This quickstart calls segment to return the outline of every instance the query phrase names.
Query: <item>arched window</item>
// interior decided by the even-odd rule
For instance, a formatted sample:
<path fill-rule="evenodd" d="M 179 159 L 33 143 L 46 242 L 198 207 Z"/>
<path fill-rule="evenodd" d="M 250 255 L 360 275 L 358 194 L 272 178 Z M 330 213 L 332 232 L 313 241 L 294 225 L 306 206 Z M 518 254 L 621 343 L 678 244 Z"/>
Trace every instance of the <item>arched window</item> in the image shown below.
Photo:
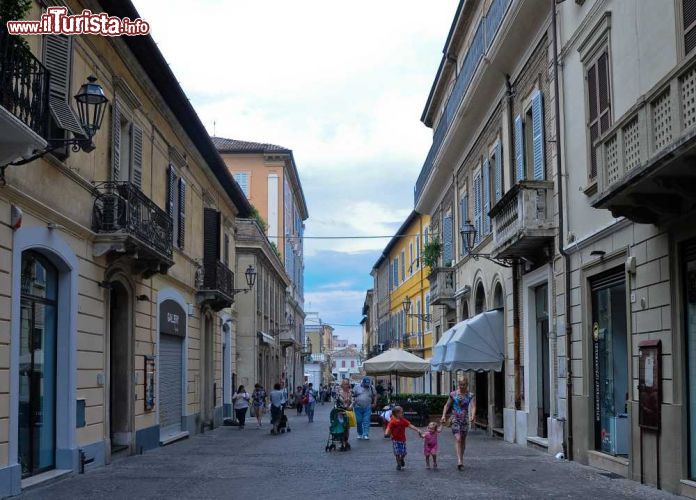
<path fill-rule="evenodd" d="M 486 302 L 484 289 L 483 285 L 480 281 L 476 287 L 475 300 L 475 314 L 480 314 L 486 310 Z"/>
<path fill-rule="evenodd" d="M 504 300 L 502 287 L 500 283 L 501 282 L 497 282 L 495 287 L 493 301 L 493 307 L 495 308 L 499 308 L 504 307 Z"/>

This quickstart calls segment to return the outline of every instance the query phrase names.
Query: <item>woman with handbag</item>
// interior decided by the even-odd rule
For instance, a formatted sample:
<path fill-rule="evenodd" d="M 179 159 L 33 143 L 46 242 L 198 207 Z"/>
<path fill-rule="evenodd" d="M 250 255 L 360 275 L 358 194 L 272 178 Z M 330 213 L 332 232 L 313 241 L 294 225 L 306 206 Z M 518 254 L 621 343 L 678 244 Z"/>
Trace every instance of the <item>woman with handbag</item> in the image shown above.
<path fill-rule="evenodd" d="M 240 385 L 237 391 L 233 396 L 233 403 L 237 420 L 238 420 L 240 430 L 243 430 L 245 425 L 245 420 L 246 414 L 249 408 L 249 404 L 250 396 L 248 392 L 246 392 L 244 386 Z"/>
<path fill-rule="evenodd" d="M 459 381 L 457 390 L 451 392 L 442 413 L 441 423 L 445 424 L 447 412 L 452 408 L 452 414 L 450 418 L 450 422 L 455 440 L 455 450 L 458 462 L 458 469 L 463 470 L 463 460 L 466 443 L 466 439 L 470 424 L 474 420 L 476 409 L 474 395 L 468 392 L 468 381 L 466 378 Z"/>
<path fill-rule="evenodd" d="M 342 381 L 336 397 L 335 407 L 345 413 L 345 418 L 350 422 L 355 422 L 355 418 L 353 412 L 353 397 L 349 379 L 343 379 Z M 346 425 L 341 446 L 340 451 L 346 451 L 350 450 L 349 437 L 351 425 Z M 349 413 L 354 417 L 351 420 Z"/>

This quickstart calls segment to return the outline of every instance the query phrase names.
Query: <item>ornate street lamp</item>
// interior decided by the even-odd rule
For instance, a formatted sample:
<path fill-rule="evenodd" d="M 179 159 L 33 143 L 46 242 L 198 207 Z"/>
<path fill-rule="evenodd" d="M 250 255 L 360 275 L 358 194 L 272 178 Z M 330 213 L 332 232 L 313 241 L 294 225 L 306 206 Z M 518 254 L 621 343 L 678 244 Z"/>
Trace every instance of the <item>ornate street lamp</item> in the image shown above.
<path fill-rule="evenodd" d="M 460 230 L 460 234 L 462 239 L 462 243 L 465 253 L 476 260 L 479 258 L 484 258 L 497 264 L 504 267 L 511 267 L 514 259 L 501 259 L 492 257 L 491 254 L 477 253 L 471 252 L 476 244 L 477 235 L 477 231 L 473 224 L 467 219 Z"/>
<path fill-rule="evenodd" d="M 253 287 L 255 283 L 257 273 L 254 267 L 250 265 L 249 265 L 246 271 L 245 272 L 245 276 L 247 284 L 249 289 L 253 288 Z"/>
<path fill-rule="evenodd" d="M 411 306 L 411 301 L 408 295 L 406 295 L 402 303 L 402 307 L 405 315 L 408 317 L 415 317 L 427 323 L 431 322 L 431 314 L 410 314 Z"/>
<path fill-rule="evenodd" d="M 83 151 L 89 153 L 95 149 L 92 139 L 101 126 L 103 121 L 106 105 L 108 101 L 101 86 L 96 83 L 97 78 L 89 75 L 87 82 L 83 84 L 74 98 L 77 106 L 81 128 L 85 131 L 83 135 L 67 139 L 47 139 L 49 145 L 45 150 L 38 151 L 29 157 L 4 165 L 0 165 L 0 187 L 6 185 L 5 170 L 9 165 L 16 166 L 23 165 L 41 157 L 62 147 L 70 146 L 74 152 Z"/>

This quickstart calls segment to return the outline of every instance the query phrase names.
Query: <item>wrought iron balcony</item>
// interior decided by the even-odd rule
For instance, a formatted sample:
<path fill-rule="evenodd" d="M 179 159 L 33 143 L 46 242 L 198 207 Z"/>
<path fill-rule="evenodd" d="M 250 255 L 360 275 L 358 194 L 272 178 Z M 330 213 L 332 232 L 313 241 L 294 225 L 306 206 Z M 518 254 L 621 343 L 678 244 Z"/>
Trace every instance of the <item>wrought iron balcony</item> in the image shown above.
<path fill-rule="evenodd" d="M 13 161 L 21 157 L 29 157 L 35 150 L 45 148 L 49 114 L 48 101 L 49 73 L 39 60 L 35 58 L 19 37 L 8 34 L 4 27 L 0 25 L 0 165 Z"/>
<path fill-rule="evenodd" d="M 202 271 L 202 282 L 197 293 L 197 300 L 199 304 L 208 304 L 214 311 L 218 311 L 231 305 L 234 301 L 234 273 L 223 263 L 218 260 L 211 264 L 204 264 Z"/>
<path fill-rule="evenodd" d="M 443 305 L 455 310 L 456 305 L 455 292 L 455 270 L 452 268 L 446 268 L 440 267 L 438 268 L 433 268 L 428 278 L 430 283 L 430 301 L 431 305 Z"/>
<path fill-rule="evenodd" d="M 468 48 L 460 71 L 433 136 L 433 141 L 414 188 L 414 203 L 418 203 L 433 168 L 435 158 L 465 96 L 478 67 L 480 62 L 490 47 L 495 37 L 510 4 L 512 0 L 493 0 L 485 16 L 481 18 Z"/>
<path fill-rule="evenodd" d="M 133 271 L 149 277 L 157 273 L 166 273 L 173 264 L 173 219 L 144 194 L 134 183 L 108 181 L 97 183 L 94 188 L 93 229 L 97 234 L 94 250 L 95 256 L 108 255 L 116 257 L 127 255 L 133 259 Z"/>
<path fill-rule="evenodd" d="M 696 101 L 693 96 L 696 89 L 696 57 L 692 56 L 677 67 L 646 95 L 640 97 L 636 104 L 626 113 L 595 143 L 598 166 L 597 174 L 597 193 L 591 201 L 595 208 L 609 209 L 615 217 L 623 216 L 635 222 L 659 224 L 673 217 L 689 212 L 696 201 L 696 178 L 694 174 L 693 159 L 696 154 Z"/>
<path fill-rule="evenodd" d="M 493 240 L 492 257 L 502 259 L 521 258 L 533 259 L 542 247 L 546 245 L 555 235 L 553 216 L 553 181 L 525 180 L 514 185 L 493 208 L 490 212 L 493 230 Z"/>

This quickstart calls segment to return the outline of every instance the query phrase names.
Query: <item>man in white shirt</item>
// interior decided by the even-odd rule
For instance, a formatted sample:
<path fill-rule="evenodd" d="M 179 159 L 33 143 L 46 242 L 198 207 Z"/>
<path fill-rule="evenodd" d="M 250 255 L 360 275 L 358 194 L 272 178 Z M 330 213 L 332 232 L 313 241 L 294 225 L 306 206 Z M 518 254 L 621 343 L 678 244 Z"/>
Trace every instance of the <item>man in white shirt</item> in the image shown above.
<path fill-rule="evenodd" d="M 360 385 L 355 386 L 353 390 L 354 405 L 353 405 L 356 417 L 357 425 L 358 439 L 368 440 L 369 436 L 371 413 L 372 409 L 376 407 L 377 401 L 377 393 L 375 389 L 372 385 L 369 377 L 364 377 Z"/>

